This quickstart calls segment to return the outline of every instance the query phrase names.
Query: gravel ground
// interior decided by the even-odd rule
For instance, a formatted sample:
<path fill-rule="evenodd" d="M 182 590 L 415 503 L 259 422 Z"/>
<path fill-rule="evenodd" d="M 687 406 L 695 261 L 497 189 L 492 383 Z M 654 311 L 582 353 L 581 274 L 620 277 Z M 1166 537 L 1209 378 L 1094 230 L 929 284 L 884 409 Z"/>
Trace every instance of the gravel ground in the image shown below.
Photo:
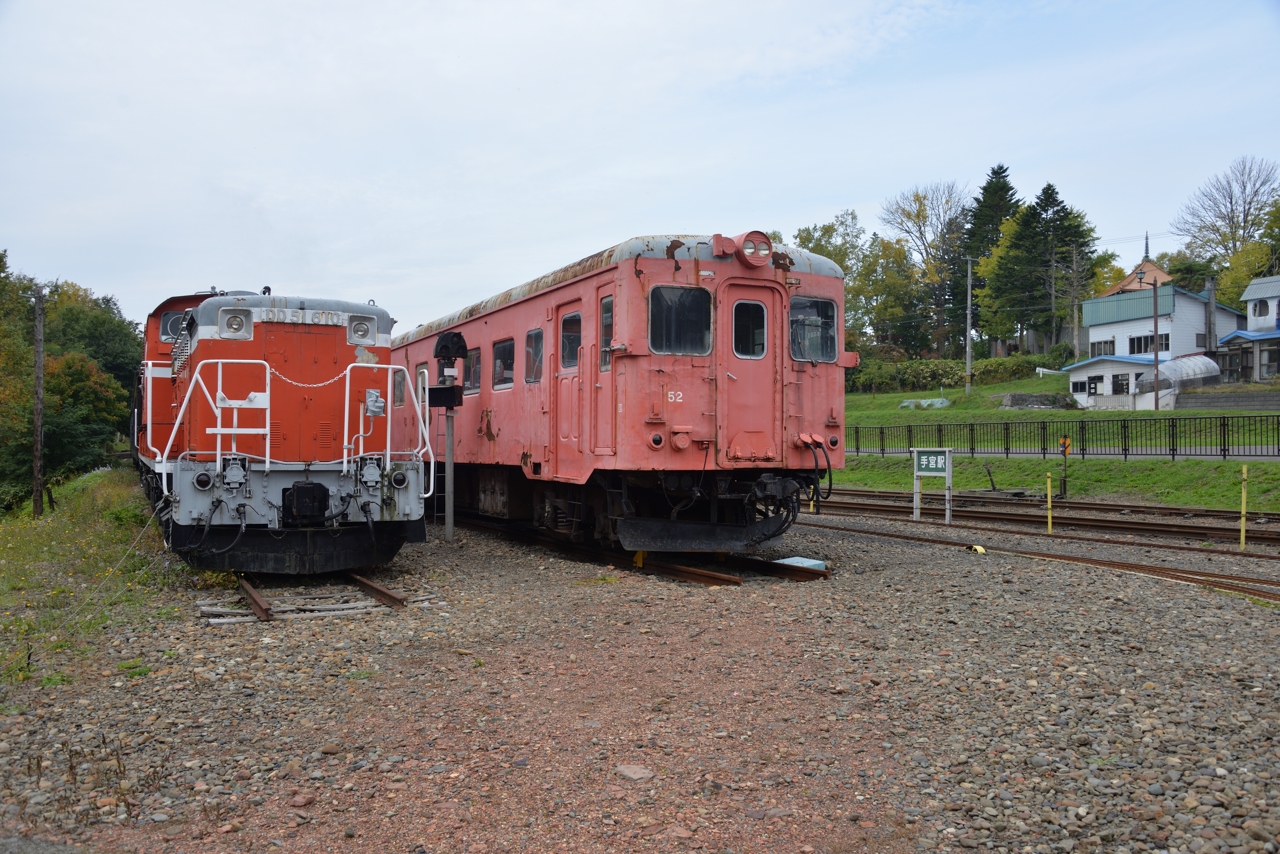
<path fill-rule="evenodd" d="M 1277 850 L 1280 798 L 1275 650 L 1280 614 L 1239 597 L 1112 571 L 797 527 L 776 552 L 826 558 L 836 572 L 830 581 L 795 584 L 760 578 L 737 588 L 706 589 L 558 558 L 544 550 L 465 532 L 458 548 L 435 543 L 407 548 L 381 582 L 428 599 L 428 606 L 359 617 L 208 627 L 193 605 L 209 593 L 170 591 L 159 604 L 180 604 L 190 619 L 112 629 L 96 658 L 56 665 L 76 678 L 66 686 L 11 688 L 4 701 L 25 711 L 0 719 L 3 831 L 105 851 L 609 851 L 689 848 L 717 852 L 880 852 L 980 849 L 1002 852 Z M 971 533 L 974 541 L 1100 556 L 1101 546 Z M 1118 560 L 1188 566 L 1198 556 L 1108 547 Z M 1277 577 L 1280 565 L 1224 554 L 1211 568 Z M 927 533 L 905 522 L 827 520 L 869 530 Z"/>

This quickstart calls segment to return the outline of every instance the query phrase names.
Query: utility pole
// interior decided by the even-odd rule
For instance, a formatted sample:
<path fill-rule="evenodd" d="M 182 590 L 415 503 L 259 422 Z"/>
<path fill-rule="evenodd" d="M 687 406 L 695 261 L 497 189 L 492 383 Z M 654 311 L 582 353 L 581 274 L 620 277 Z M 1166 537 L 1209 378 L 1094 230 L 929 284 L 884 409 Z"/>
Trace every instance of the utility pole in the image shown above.
<path fill-rule="evenodd" d="M 966 337 L 966 358 L 965 391 L 966 396 L 971 393 L 972 377 L 972 312 L 973 304 L 972 281 L 972 265 L 975 259 L 965 256 L 967 263 L 967 306 L 965 339 Z"/>
<path fill-rule="evenodd" d="M 36 284 L 34 289 L 34 383 L 33 420 L 33 517 L 38 518 L 43 515 L 43 437 L 44 393 L 44 293 L 42 285 Z"/>

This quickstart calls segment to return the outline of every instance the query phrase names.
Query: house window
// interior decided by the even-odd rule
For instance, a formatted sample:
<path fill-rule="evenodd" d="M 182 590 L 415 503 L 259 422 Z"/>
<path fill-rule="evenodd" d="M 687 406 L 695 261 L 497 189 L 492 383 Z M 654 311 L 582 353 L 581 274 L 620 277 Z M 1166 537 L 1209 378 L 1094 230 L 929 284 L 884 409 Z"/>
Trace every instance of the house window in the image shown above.
<path fill-rule="evenodd" d="M 514 380 L 514 368 L 515 348 L 514 339 L 509 338 L 495 343 L 493 347 L 493 353 L 494 363 L 493 368 L 492 387 L 496 389 L 512 387 Z"/>
<path fill-rule="evenodd" d="M 1270 308 L 1268 300 L 1263 299 L 1261 300 L 1257 300 L 1252 303 L 1252 313 L 1254 317 L 1268 317 L 1270 314 Z"/>
<path fill-rule="evenodd" d="M 1083 381 L 1071 381 L 1071 394 L 1082 394 L 1087 393 L 1087 383 Z"/>
<path fill-rule="evenodd" d="M 1271 348 L 1261 350 L 1260 377 L 1265 378 L 1275 376 L 1280 372 L 1280 349 Z"/>
<path fill-rule="evenodd" d="M 1087 377 L 1087 391 L 1089 395 L 1095 395 L 1099 394 L 1099 390 L 1104 381 L 1104 376 L 1100 375 Z"/>
<path fill-rule="evenodd" d="M 1205 349 L 1207 345 L 1207 340 L 1206 333 L 1196 333 L 1195 340 L 1195 346 L 1200 349 Z"/>
<path fill-rule="evenodd" d="M 1136 355 L 1150 353 L 1152 346 L 1153 336 L 1148 335 L 1144 336 L 1129 337 L 1129 355 Z M 1161 333 L 1159 337 L 1159 348 L 1161 352 L 1169 352 L 1169 333 Z"/>
<path fill-rule="evenodd" d="M 481 352 L 478 347 L 467 351 L 464 363 L 463 374 L 463 382 L 464 394 L 474 394 L 479 392 L 481 387 Z"/>
<path fill-rule="evenodd" d="M 1090 342 L 1090 358 L 1107 355 L 1115 355 L 1115 341 L 1112 339 L 1104 341 Z"/>
<path fill-rule="evenodd" d="M 542 377 L 543 367 L 543 332 L 540 328 L 529 331 L 526 335 L 525 348 L 526 352 L 525 383 L 539 383 Z"/>
<path fill-rule="evenodd" d="M 1112 375 L 1111 394 L 1116 395 L 1125 395 L 1129 394 L 1129 383 L 1130 375 L 1126 373 Z"/>

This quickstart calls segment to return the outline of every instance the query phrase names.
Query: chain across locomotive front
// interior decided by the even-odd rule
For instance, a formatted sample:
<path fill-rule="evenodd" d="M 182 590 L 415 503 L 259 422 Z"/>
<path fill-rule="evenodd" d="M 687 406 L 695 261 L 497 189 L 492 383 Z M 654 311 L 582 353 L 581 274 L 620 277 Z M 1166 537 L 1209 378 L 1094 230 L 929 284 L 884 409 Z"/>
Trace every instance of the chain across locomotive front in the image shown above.
<path fill-rule="evenodd" d="M 315 573 L 383 563 L 393 558 L 403 541 L 420 537 L 424 491 L 433 482 L 423 467 L 435 468 L 422 423 L 414 436 L 393 439 L 386 411 L 392 401 L 415 395 L 406 370 L 389 363 L 391 318 L 384 309 L 350 302 L 234 294 L 209 298 L 185 311 L 173 329 L 169 362 L 144 364 L 138 447 L 150 494 L 160 510 L 169 545 L 195 567 L 278 573 Z"/>

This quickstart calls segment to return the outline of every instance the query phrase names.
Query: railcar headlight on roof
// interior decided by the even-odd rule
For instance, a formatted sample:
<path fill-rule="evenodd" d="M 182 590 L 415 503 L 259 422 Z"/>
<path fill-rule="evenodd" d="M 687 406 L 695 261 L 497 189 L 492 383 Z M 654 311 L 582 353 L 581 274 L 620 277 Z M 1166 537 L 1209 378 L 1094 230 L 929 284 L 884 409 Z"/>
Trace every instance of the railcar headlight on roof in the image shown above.
<path fill-rule="evenodd" d="M 375 318 L 368 316 L 354 315 L 349 318 L 348 329 L 348 343 L 354 345 L 371 346 L 376 343 L 376 336 L 377 326 Z"/>
<path fill-rule="evenodd" d="M 733 242 L 739 247 L 737 254 L 740 261 L 751 267 L 761 267 L 771 262 L 772 245 L 765 233 L 757 231 L 753 231 L 736 237 Z"/>
<path fill-rule="evenodd" d="M 220 308 L 218 318 L 218 333 L 220 338 L 232 340 L 250 340 L 253 335 L 252 313 L 250 309 Z"/>

